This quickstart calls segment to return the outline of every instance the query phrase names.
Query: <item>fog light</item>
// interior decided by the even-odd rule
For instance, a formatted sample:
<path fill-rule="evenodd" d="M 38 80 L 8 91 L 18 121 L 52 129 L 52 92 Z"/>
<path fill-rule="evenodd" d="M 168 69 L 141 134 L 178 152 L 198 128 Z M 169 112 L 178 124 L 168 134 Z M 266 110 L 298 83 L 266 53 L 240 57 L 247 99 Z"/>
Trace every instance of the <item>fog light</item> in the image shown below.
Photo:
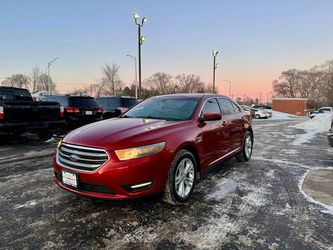
<path fill-rule="evenodd" d="M 150 186 L 152 182 L 147 182 L 145 183 L 139 184 L 131 186 L 131 189 L 135 189 L 142 188 L 148 186 Z"/>
<path fill-rule="evenodd" d="M 128 185 L 122 187 L 126 190 L 126 191 L 131 193 L 143 191 L 151 188 L 153 183 L 153 181 L 149 181 L 151 182 L 140 183 L 135 185 Z"/>

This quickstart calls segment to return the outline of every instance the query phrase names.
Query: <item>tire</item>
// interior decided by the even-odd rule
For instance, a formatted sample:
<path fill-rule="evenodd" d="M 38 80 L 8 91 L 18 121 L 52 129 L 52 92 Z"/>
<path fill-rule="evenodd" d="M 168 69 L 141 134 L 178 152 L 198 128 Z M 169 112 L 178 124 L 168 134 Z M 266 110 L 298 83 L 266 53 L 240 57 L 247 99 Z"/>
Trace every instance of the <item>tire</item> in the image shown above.
<path fill-rule="evenodd" d="M 197 169 L 197 163 L 194 156 L 190 151 L 186 150 L 180 150 L 176 155 L 172 162 L 171 167 L 168 174 L 165 191 L 163 197 L 163 201 L 169 204 L 176 205 L 180 205 L 187 201 L 191 195 L 194 189 L 196 179 Z M 189 168 L 185 174 L 185 172 L 187 167 Z"/>
<path fill-rule="evenodd" d="M 260 119 L 261 118 L 259 114 L 256 114 L 255 117 L 256 119 Z"/>
<path fill-rule="evenodd" d="M 244 162 L 250 160 L 252 154 L 253 148 L 253 136 L 248 130 L 245 134 L 244 138 L 243 147 L 241 151 L 236 155 L 236 159 L 240 162 Z"/>

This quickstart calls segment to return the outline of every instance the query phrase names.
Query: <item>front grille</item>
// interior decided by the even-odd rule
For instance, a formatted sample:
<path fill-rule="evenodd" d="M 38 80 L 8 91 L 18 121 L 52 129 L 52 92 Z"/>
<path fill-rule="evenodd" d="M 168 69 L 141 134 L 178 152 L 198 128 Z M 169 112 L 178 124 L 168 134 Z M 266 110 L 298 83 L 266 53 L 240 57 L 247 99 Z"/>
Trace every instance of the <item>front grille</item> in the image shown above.
<path fill-rule="evenodd" d="M 107 162 L 109 158 L 105 150 L 96 148 L 67 144 L 63 143 L 58 150 L 57 155 L 57 160 L 58 164 L 66 168 L 75 170 L 84 171 L 89 171 L 89 172 L 97 170 L 100 167 L 106 162 Z"/>

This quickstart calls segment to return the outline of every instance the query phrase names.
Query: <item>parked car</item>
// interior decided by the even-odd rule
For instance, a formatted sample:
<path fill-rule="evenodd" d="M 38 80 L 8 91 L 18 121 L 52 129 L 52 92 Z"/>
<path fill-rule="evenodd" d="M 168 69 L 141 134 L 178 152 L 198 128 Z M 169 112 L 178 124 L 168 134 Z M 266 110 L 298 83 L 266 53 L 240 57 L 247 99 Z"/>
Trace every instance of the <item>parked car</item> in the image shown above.
<path fill-rule="evenodd" d="M 272 114 L 267 111 L 260 109 L 250 108 L 252 115 L 254 114 L 254 116 L 253 117 L 257 119 L 266 118 L 268 118 L 272 116 Z"/>
<path fill-rule="evenodd" d="M 52 137 L 53 132 L 61 128 L 64 124 L 64 119 L 62 115 L 62 110 L 60 106 L 57 102 L 33 101 L 31 95 L 27 89 L 10 87 L 0 87 L 0 134 L 22 134 L 26 132 L 30 132 L 37 133 L 41 140 L 46 140 Z"/>
<path fill-rule="evenodd" d="M 131 107 L 138 103 L 138 100 L 134 98 L 130 97 L 110 96 L 106 96 L 108 97 L 100 97 L 96 98 L 97 103 L 102 107 L 104 111 L 103 114 L 103 119 L 114 118 L 112 117 L 117 117 L 126 111 Z"/>
<path fill-rule="evenodd" d="M 103 109 L 98 105 L 96 101 L 93 97 L 85 96 L 81 96 L 59 95 L 52 95 L 48 96 L 42 96 L 43 100 L 54 101 L 58 102 L 62 106 L 64 110 L 64 114 L 63 114 L 66 124 L 70 127 L 78 127 L 90 123 L 98 121 L 102 119 Z"/>
<path fill-rule="evenodd" d="M 53 158 L 55 178 L 55 183 L 65 190 L 88 197 L 103 199 L 123 199 L 139 197 L 159 193 L 164 193 L 163 200 L 172 204 L 179 204 L 188 200 L 199 176 L 225 159 L 235 156 L 240 161 L 247 161 L 251 158 L 253 143 L 252 118 L 250 112 L 245 111 L 228 97 L 208 94 L 175 94 L 148 98 L 130 109 L 119 118 L 105 120 L 79 128 L 66 135 L 58 145 L 56 153 Z"/>
<path fill-rule="evenodd" d="M 323 107 L 319 108 L 317 111 L 313 111 L 309 112 L 309 118 L 311 118 L 311 119 L 315 117 L 317 114 L 331 112 L 333 113 L 333 107 Z"/>
<path fill-rule="evenodd" d="M 333 117 L 332 115 L 331 126 L 331 127 L 329 132 L 327 136 L 327 139 L 330 146 L 333 147 Z"/>

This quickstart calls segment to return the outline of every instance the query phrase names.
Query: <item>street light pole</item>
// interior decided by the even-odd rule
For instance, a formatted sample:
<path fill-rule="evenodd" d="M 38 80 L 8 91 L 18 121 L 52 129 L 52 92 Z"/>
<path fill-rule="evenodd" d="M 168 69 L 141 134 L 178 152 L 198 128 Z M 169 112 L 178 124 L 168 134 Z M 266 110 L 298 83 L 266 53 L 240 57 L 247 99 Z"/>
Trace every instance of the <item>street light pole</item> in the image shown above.
<path fill-rule="evenodd" d="M 215 93 L 215 76 L 216 68 L 217 68 L 219 64 L 217 63 L 216 62 L 216 57 L 219 51 L 215 50 L 212 51 L 213 59 L 213 93 Z"/>
<path fill-rule="evenodd" d="M 50 76 L 50 68 L 54 61 L 55 61 L 60 58 L 54 58 L 54 59 L 49 62 L 48 63 L 48 67 L 47 65 L 48 71 L 48 95 L 50 95 L 50 83 L 51 79 Z"/>
<path fill-rule="evenodd" d="M 137 100 L 138 96 L 138 88 L 137 84 L 138 86 L 137 71 L 137 61 L 136 57 L 128 54 L 127 56 L 133 59 L 135 64 L 135 97 Z"/>
<path fill-rule="evenodd" d="M 228 80 L 225 79 L 224 81 L 229 83 L 229 97 L 231 98 L 232 97 L 231 92 L 231 82 L 232 81 Z"/>
<path fill-rule="evenodd" d="M 138 98 L 141 99 L 141 46 L 146 39 L 146 37 L 141 35 L 141 26 L 142 28 L 144 24 L 147 20 L 146 17 L 143 17 L 140 23 L 139 18 L 140 18 L 138 14 L 135 13 L 133 16 L 135 23 L 138 27 L 138 60 L 139 68 L 138 66 L 139 72 L 139 85 Z"/>

